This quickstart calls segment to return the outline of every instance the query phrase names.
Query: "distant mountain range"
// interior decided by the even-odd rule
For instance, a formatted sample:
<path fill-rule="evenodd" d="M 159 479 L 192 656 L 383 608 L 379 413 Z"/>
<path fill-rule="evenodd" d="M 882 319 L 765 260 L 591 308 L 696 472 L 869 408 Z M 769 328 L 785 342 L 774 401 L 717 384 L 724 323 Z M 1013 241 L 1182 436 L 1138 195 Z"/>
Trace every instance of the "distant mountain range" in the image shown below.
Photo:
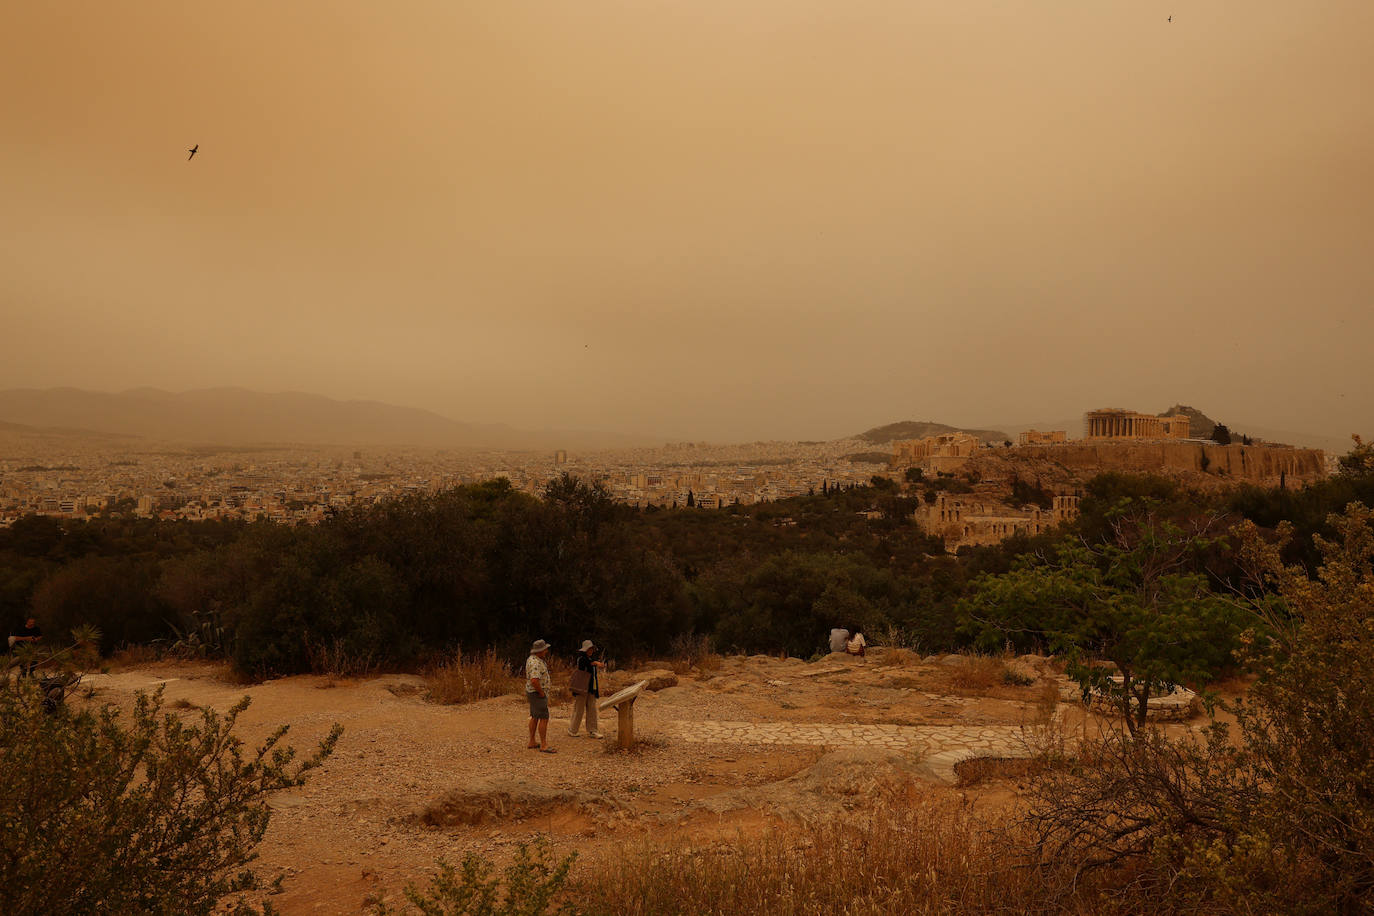
<path fill-rule="evenodd" d="M 146 387 L 112 394 L 70 388 L 14 389 L 0 391 L 0 422 L 42 429 L 133 436 L 165 442 L 205 444 L 280 444 L 515 449 L 610 447 L 649 444 L 647 438 L 591 431 L 567 430 L 526 431 L 503 425 L 462 423 L 426 410 L 370 401 L 342 401 L 299 392 L 266 393 L 237 388 L 207 389 L 176 393 Z"/>
<path fill-rule="evenodd" d="M 0 390 L 0 432 L 20 435 L 137 437 L 158 442 L 203 445 L 249 445 L 282 444 L 527 450 L 612 448 L 663 444 L 663 438 L 584 430 L 523 430 L 500 424 L 463 423 L 431 411 L 373 401 L 346 401 L 295 392 L 266 393 L 237 388 L 205 389 L 177 393 L 146 387 L 115 393 L 68 388 Z M 853 437 L 882 448 L 894 441 L 962 431 L 994 444 L 1012 439 L 1023 429 L 1065 429 L 1074 437 L 1081 435 L 1082 417 L 1068 420 L 1006 425 L 1005 430 L 959 427 L 931 421 L 903 421 L 876 427 Z M 1227 426 L 1235 433 L 1344 455 L 1350 448 L 1350 438 L 1278 431 L 1238 422 Z M 1176 404 L 1165 413 L 1184 412 L 1193 418 L 1193 435 L 1209 435 L 1214 422 L 1197 409 Z"/>
<path fill-rule="evenodd" d="M 956 432 L 964 432 L 979 437 L 983 442 L 999 444 L 1012 438 L 1002 431 L 951 426 L 930 421 L 914 421 L 908 420 L 873 428 L 854 437 L 876 445 L 901 440 L 921 439 L 930 436 Z"/>

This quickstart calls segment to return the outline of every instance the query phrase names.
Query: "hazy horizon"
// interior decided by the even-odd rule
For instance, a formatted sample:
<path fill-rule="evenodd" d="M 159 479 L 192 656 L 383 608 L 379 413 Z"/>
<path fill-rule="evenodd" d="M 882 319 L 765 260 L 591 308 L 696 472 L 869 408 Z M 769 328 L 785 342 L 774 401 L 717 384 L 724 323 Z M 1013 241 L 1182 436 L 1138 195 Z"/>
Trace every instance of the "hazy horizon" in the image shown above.
<path fill-rule="evenodd" d="M 1325 435 L 1373 434 L 1374 390 L 1365 377 L 1374 325 L 1374 112 L 1374 5 L 1348 0 L 1310 4 L 1017 3 L 597 2 L 575 6 L 417 1 L 385 8 L 355 0 L 189 5 L 167 0 L 118 6 L 88 2 L 18 5 L 0 30 L 5 208 L 0 217 L 0 388 L 296 391 L 424 408 L 462 422 L 611 431 L 725 441 L 834 438 L 905 418 L 979 426 L 1069 418 L 1108 404 L 1154 413 L 1182 401 L 1220 420 Z"/>

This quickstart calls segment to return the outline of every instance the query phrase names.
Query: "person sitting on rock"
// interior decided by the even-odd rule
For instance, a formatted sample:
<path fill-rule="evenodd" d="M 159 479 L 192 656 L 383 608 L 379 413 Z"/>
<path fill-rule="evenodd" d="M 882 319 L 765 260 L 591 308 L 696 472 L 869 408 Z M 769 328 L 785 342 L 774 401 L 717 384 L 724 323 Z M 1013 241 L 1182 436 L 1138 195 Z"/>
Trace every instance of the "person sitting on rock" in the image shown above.
<path fill-rule="evenodd" d="M 850 631 L 842 628 L 833 628 L 830 632 L 830 637 L 829 644 L 831 653 L 840 653 L 846 651 L 846 645 L 850 637 Z"/>
<path fill-rule="evenodd" d="M 855 655 L 860 657 L 864 657 L 866 653 L 866 641 L 861 631 L 855 630 L 853 636 L 845 643 L 845 651 L 850 655 Z"/>

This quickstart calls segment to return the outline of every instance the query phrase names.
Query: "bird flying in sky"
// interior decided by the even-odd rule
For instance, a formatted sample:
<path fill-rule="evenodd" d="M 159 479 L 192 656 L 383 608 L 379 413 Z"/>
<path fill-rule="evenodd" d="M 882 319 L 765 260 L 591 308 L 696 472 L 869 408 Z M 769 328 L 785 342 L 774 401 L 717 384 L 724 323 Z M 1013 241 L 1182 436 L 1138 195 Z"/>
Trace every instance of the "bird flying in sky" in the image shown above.
<path fill-rule="evenodd" d="M 189 150 L 190 155 L 188 157 L 188 161 L 193 158 L 198 150 L 198 144 L 197 144 Z"/>

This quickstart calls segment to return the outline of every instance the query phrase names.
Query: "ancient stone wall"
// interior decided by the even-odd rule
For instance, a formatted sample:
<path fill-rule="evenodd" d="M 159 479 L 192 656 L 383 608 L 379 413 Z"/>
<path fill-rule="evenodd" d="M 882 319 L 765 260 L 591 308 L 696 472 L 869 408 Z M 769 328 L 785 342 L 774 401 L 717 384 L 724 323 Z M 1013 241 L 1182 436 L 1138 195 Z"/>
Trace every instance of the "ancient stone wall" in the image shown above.
<path fill-rule="evenodd" d="M 1158 472 L 1205 475 L 1221 479 L 1273 485 L 1284 475 L 1291 484 L 1320 479 L 1325 473 L 1324 453 L 1320 450 L 1257 445 L 1222 445 L 1209 443 L 1153 441 L 1147 442 L 1112 441 L 1020 446 L 1014 449 L 1017 458 L 1053 462 L 1067 468 L 1086 472 L 1119 471 L 1142 473 Z"/>

